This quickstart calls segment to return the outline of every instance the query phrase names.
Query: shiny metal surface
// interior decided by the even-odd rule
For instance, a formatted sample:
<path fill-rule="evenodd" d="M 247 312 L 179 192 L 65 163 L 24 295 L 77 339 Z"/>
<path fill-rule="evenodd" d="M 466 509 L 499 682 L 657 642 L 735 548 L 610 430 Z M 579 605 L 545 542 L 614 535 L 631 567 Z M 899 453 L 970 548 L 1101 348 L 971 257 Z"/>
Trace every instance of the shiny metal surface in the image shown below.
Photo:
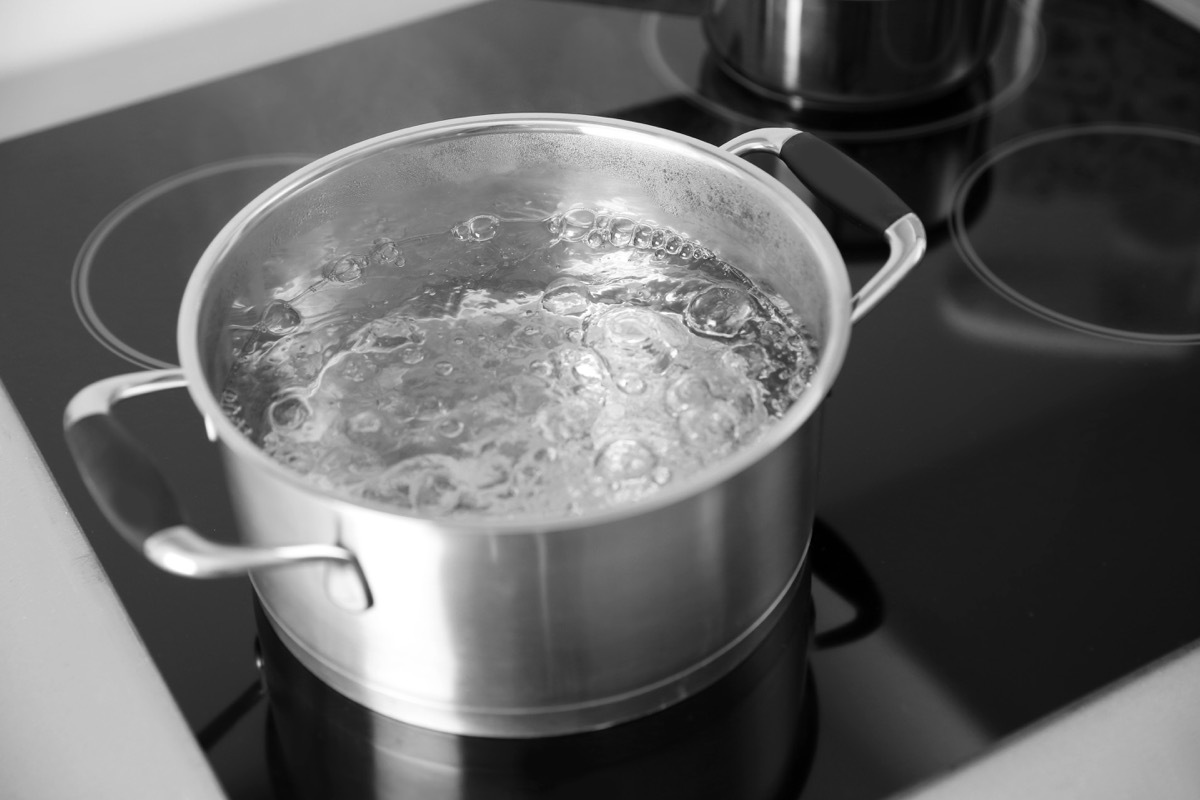
<path fill-rule="evenodd" d="M 853 302 L 842 258 L 815 214 L 794 193 L 732 153 L 658 128 L 594 117 L 543 114 L 478 117 L 419 126 L 359 143 L 303 168 L 260 195 L 216 236 L 191 276 L 179 316 L 180 359 L 187 386 L 222 454 L 242 542 L 222 566 L 223 549 L 174 528 L 151 536 L 189 564 L 217 572 L 253 568 L 252 579 L 271 624 L 300 661 L 333 687 L 381 714 L 453 733 L 509 737 L 537 736 L 600 728 L 659 709 L 698 691 L 735 666 L 761 639 L 805 564 L 814 512 L 820 404 L 836 377 L 848 345 Z M 805 395 L 757 441 L 688 480 L 621 508 L 564 518 L 442 519 L 399 513 L 393 507 L 325 492 L 269 458 L 225 417 L 218 402 L 235 351 L 227 340 L 240 315 L 269 303 L 276 288 L 319 275 L 331 252 L 346 252 L 373 240 L 384 221 L 402 220 L 407 231 L 445 231 L 461 220 L 519 198 L 548 193 L 562 210 L 577 204 L 614 208 L 689 232 L 788 299 L 820 343 L 819 362 Z M 316 547 L 321 559 L 344 548 L 360 566 L 373 601 L 365 611 L 354 601 L 358 575 L 339 567 L 343 559 L 267 570 L 256 567 Z"/>
<path fill-rule="evenodd" d="M 811 211 L 795 195 L 735 156 L 682 136 L 635 124 L 563 115 L 503 115 L 433 124 L 363 142 L 300 171 L 233 221 L 213 243 L 189 284 L 180 321 L 181 356 L 195 402 L 218 432 L 235 509 L 253 545 L 274 547 L 298 542 L 339 542 L 359 557 L 376 602 L 367 613 L 349 614 L 327 601 L 324 568 L 315 565 L 255 574 L 254 583 L 273 626 L 299 659 L 326 682 L 376 711 L 423 726 L 479 736 L 534 736 L 602 727 L 661 708 L 702 688 L 741 660 L 757 642 L 805 559 L 814 505 L 818 428 L 808 423 L 836 374 L 848 341 L 850 291 L 840 256 Z M 404 206 L 408 231 L 442 230 L 499 202 L 493 193 L 519 197 L 549 191 L 560 205 L 613 205 L 682 230 L 704 231 L 703 240 L 732 261 L 749 265 L 799 308 L 825 346 L 819 373 L 798 405 L 761 441 L 691 481 L 619 510 L 561 519 L 442 520 L 416 517 L 318 492 L 238 434 L 218 408 L 226 348 L 200 345 L 219 340 L 229 308 L 215 298 L 255 296 L 295 275 L 262 276 L 242 264 L 261 261 L 255 250 L 304 218 L 304 229 L 348 230 L 347 214 L 387 215 Z M 352 191 L 357 204 L 338 201 Z"/>
<path fill-rule="evenodd" d="M 704 31 L 725 72 L 752 90 L 797 105 L 880 108 L 927 100 L 961 85 L 986 61 L 997 39 L 1004 0 L 712 0 L 704 16 Z"/>
<path fill-rule="evenodd" d="M 219 435 L 235 510 L 254 546 L 278 546 L 300 542 L 339 542 L 357 555 L 376 601 L 367 613 L 349 614 L 327 601 L 322 566 L 257 573 L 253 580 L 274 627 L 301 659 L 325 680 L 374 710 L 425 726 L 473 735 L 532 736 L 600 727 L 663 707 L 706 685 L 748 653 L 805 559 L 814 504 L 818 428 L 808 424 L 833 380 L 848 343 L 850 292 L 841 257 L 815 216 L 794 194 L 736 156 L 680 135 L 630 123 L 566 115 L 503 115 L 436 123 L 369 140 L 321 160 L 266 193 L 219 234 L 192 276 L 180 320 L 181 359 L 194 400 Z M 612 206 L 688 231 L 701 231 L 707 245 L 770 282 L 800 311 L 824 346 L 811 388 L 765 438 L 692 480 L 622 509 L 565 519 L 442 520 L 409 516 L 387 507 L 321 493 L 264 455 L 221 414 L 217 399 L 228 367 L 219 341 L 228 324 L 229 297 L 260 301 L 295 274 L 261 275 L 264 250 L 279 240 L 298 241 L 306 230 L 338 231 L 340 250 L 358 245 L 347 231 L 373 228 L 354 215 L 388 216 L 401 207 L 408 231 L 443 230 L 509 197 L 549 191 L 562 209 L 575 205 Z M 311 270 L 314 262 L 300 255 L 290 261 Z"/>

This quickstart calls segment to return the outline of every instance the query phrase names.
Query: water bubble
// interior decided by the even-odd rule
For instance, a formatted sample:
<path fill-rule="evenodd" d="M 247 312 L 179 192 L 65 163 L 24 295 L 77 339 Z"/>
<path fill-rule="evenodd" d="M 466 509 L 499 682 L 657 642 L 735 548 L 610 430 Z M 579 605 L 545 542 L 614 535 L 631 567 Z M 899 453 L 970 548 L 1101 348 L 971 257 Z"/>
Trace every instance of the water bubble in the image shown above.
<path fill-rule="evenodd" d="M 722 360 L 725 365 L 736 372 L 756 378 L 762 377 L 769 362 L 769 356 L 763 345 L 754 342 L 739 345 L 723 354 Z"/>
<path fill-rule="evenodd" d="M 618 306 L 604 312 L 593 319 L 585 334 L 584 342 L 603 358 L 612 372 L 662 373 L 670 366 L 678 352 L 677 344 L 682 340 L 671 319 L 649 309 L 632 306 Z"/>
<path fill-rule="evenodd" d="M 541 299 L 542 308 L 550 313 L 562 316 L 573 316 L 581 314 L 590 307 L 592 300 L 588 287 L 582 283 L 568 279 L 552 282 L 547 288 Z"/>
<path fill-rule="evenodd" d="M 295 396 L 289 396 L 275 401 L 268 410 L 268 417 L 271 425 L 275 430 L 288 431 L 296 430 L 311 417 L 311 409 L 303 398 Z"/>
<path fill-rule="evenodd" d="M 405 263 L 403 254 L 395 242 L 389 239 L 379 239 L 375 241 L 371 254 L 371 260 L 377 264 L 398 267 L 403 267 Z"/>
<path fill-rule="evenodd" d="M 723 338 L 731 338 L 737 335 L 743 327 L 755 314 L 756 308 L 754 302 L 747 293 L 739 289 L 729 287 L 715 286 L 694 297 L 685 310 L 684 321 L 691 330 L 702 335 Z"/>
<path fill-rule="evenodd" d="M 411 345 L 403 348 L 400 352 L 400 359 L 404 364 L 413 365 L 420 363 L 425 357 L 425 351 L 419 346 L 415 345 Z"/>
<path fill-rule="evenodd" d="M 655 229 L 648 225 L 643 224 L 638 226 L 634 234 L 632 242 L 635 248 L 642 249 L 647 249 L 651 248 L 651 244 Z"/>
<path fill-rule="evenodd" d="M 466 224 L 468 228 L 471 238 L 477 241 L 486 241 L 492 239 L 496 235 L 500 221 L 496 216 L 483 214 L 475 216 L 468 220 Z"/>
<path fill-rule="evenodd" d="M 658 459 L 650 448 L 636 439 L 618 439 L 606 445 L 597 457 L 596 465 L 601 475 L 612 481 L 632 480 L 649 476 L 656 466 Z"/>
<path fill-rule="evenodd" d="M 365 266 L 365 261 L 359 256 L 345 256 L 335 261 L 326 268 L 325 277 L 330 280 L 337 283 L 349 283 L 359 280 L 362 276 Z"/>
<path fill-rule="evenodd" d="M 658 228 L 652 232 L 649 243 L 649 248 L 654 249 L 658 249 L 663 248 L 668 237 L 668 232 L 664 229 Z"/>
<path fill-rule="evenodd" d="M 565 221 L 563 215 L 555 215 L 545 220 L 545 226 L 550 235 L 556 239 L 561 236 L 564 229 Z"/>
<path fill-rule="evenodd" d="M 663 245 L 663 250 L 669 255 L 675 255 L 680 254 L 683 246 L 683 238 L 677 235 L 669 235 Z"/>
<path fill-rule="evenodd" d="M 686 241 L 682 243 L 679 253 L 680 258 L 684 260 L 691 260 L 695 251 L 695 246 L 691 243 Z"/>
<path fill-rule="evenodd" d="M 707 380 L 703 377 L 692 373 L 688 373 L 678 378 L 667 387 L 664 397 L 664 403 L 669 411 L 677 415 L 687 409 L 706 406 L 714 399 Z"/>
<path fill-rule="evenodd" d="M 623 217 L 618 217 L 613 220 L 610 227 L 610 241 L 614 246 L 623 247 L 632 243 L 638 226 L 634 220 Z"/>
<path fill-rule="evenodd" d="M 451 439 L 460 436 L 465 429 L 464 423 L 458 419 L 451 416 L 436 423 L 434 427 L 436 433 L 440 436 Z"/>
<path fill-rule="evenodd" d="M 281 336 L 292 332 L 298 328 L 302 321 L 300 313 L 288 303 L 283 301 L 275 301 L 268 305 L 265 310 L 260 324 L 265 331 L 274 335 Z"/>
<path fill-rule="evenodd" d="M 563 216 L 563 229 L 560 237 L 569 241 L 578 241 L 584 238 L 591 230 L 595 222 L 595 212 L 587 208 L 577 207 L 569 210 Z"/>
<path fill-rule="evenodd" d="M 605 245 L 609 241 L 605 231 L 597 229 L 593 229 L 586 235 L 586 244 L 590 247 L 595 248 L 599 248 Z"/>
<path fill-rule="evenodd" d="M 484 214 L 473 217 L 452 227 L 451 232 L 452 236 L 463 243 L 473 241 L 477 242 L 488 241 L 496 236 L 500 222 L 499 218 L 493 215 Z"/>
<path fill-rule="evenodd" d="M 434 364 L 434 370 L 437 375 L 444 377 L 449 376 L 454 370 L 454 366 L 451 362 L 444 361 L 439 361 Z"/>
<path fill-rule="evenodd" d="M 659 261 L 665 260 L 667 256 L 667 251 L 661 248 L 654 251 L 653 255 L 653 259 Z"/>
<path fill-rule="evenodd" d="M 637 375 L 626 373 L 617 378 L 616 383 L 618 388 L 623 392 L 630 395 L 639 395 L 646 391 L 647 385 L 645 381 Z"/>

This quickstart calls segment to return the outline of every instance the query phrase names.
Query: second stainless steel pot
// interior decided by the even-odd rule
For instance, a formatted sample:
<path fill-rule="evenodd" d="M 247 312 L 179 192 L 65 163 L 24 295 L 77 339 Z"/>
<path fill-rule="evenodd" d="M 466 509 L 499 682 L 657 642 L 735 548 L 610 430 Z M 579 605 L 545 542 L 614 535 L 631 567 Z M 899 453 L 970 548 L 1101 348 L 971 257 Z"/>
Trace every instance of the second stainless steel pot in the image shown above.
<path fill-rule="evenodd" d="M 384 715 L 434 729 L 486 736 L 538 736 L 598 728 L 660 709 L 706 686 L 743 659 L 769 629 L 803 571 L 813 518 L 819 431 L 817 414 L 846 354 L 852 321 L 870 309 L 919 260 L 925 243 L 921 224 L 885 187 L 821 141 L 789 129 L 755 131 L 718 148 L 668 131 L 602 118 L 541 114 L 480 117 L 436 123 L 381 136 L 318 160 L 269 189 L 223 228 L 197 265 L 183 299 L 177 330 L 182 368 L 114 377 L 81 391 L 66 410 L 67 439 L 93 494 L 117 529 L 157 565 L 180 574 L 205 577 L 249 572 L 271 626 L 300 662 L 336 690 Z M 453 519 L 422 516 L 322 489 L 265 455 L 222 411 L 220 397 L 236 352 L 234 323 L 267 307 L 283 288 L 317 282 L 331 259 L 369 245 L 383 227 L 445 232 L 464 219 L 532 196 L 556 204 L 620 208 L 691 235 L 778 292 L 800 313 L 820 347 L 811 385 L 783 418 L 752 444 L 694 477 L 640 501 L 608 511 L 558 518 Z M 241 535 L 237 545 L 209 542 L 185 523 L 155 465 L 130 442 L 108 412 L 115 403 L 134 394 L 185 384 L 221 452 Z M 891 244 L 891 258 L 864 288 L 852 295 L 839 251 L 811 210 L 778 182 L 737 156 L 752 151 L 777 153 L 817 192 L 879 230 Z"/>
<path fill-rule="evenodd" d="M 958 87 L 986 63 L 999 37 L 1005 0 L 711 0 L 702 22 L 710 45 L 726 72 L 750 89 L 794 105 L 847 109 L 891 107 L 925 101 Z"/>

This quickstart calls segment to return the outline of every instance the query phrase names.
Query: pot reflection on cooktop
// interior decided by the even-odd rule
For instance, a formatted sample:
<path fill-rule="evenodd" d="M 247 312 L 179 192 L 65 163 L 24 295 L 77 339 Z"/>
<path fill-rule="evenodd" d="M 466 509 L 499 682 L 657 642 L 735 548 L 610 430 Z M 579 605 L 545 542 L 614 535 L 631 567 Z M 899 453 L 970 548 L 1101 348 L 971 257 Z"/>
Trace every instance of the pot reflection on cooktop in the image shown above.
<path fill-rule="evenodd" d="M 826 521 L 816 519 L 808 563 L 762 642 L 736 667 L 712 685 L 660 711 L 600 730 L 554 737 L 505 739 L 460 736 L 422 728 L 380 715 L 333 690 L 300 663 L 276 633 L 256 601 L 258 679 L 198 732 L 197 739 L 229 783 L 231 798 L 293 800 L 320 798 L 466 797 L 579 798 L 638 797 L 736 798 L 748 800 L 786 800 L 827 795 L 830 780 L 839 781 L 847 758 L 859 775 L 858 786 L 898 786 L 897 768 L 864 740 L 901 721 L 879 704 L 879 696 L 864 689 L 853 649 L 864 644 L 881 670 L 895 669 L 900 652 L 880 644 L 885 605 L 875 580 L 855 552 Z M 924 698 L 918 684 L 909 687 L 913 702 L 936 719 L 942 712 Z M 836 758 L 817 759 L 820 740 Z M 819 700 L 818 675 L 829 691 Z M 951 726 L 949 735 L 960 735 L 966 730 Z"/>
<path fill-rule="evenodd" d="M 806 664 L 811 635 L 812 601 L 806 578 L 769 636 L 746 660 L 714 685 L 680 703 L 640 719 L 597 731 L 542 739 L 492 739 L 458 736 L 423 729 L 381 716 L 345 698 L 304 669 L 281 643 L 258 608 L 261 660 L 269 705 L 267 749 L 272 784 L 281 798 L 465 798 L 654 798 L 673 797 L 766 800 L 800 796 L 816 747 L 816 705 Z"/>
<path fill-rule="evenodd" d="M 313 155 L 277 154 L 243 157 L 196 167 L 151 185 L 119 205 L 94 228 L 77 255 L 71 277 L 72 300 L 83 326 L 107 349 L 135 365 L 150 368 L 165 368 L 176 364 L 175 327 L 184 288 L 203 251 L 218 232 L 243 206 L 278 180 L 313 160 Z"/>

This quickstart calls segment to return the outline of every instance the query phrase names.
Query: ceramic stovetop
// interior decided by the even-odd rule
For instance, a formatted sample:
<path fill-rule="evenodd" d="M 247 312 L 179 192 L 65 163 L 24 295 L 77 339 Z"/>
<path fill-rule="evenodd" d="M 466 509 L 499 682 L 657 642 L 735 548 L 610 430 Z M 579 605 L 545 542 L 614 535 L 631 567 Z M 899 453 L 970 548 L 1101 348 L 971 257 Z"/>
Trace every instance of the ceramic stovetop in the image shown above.
<path fill-rule="evenodd" d="M 820 517 L 865 571 L 883 603 L 883 623 L 863 638 L 813 655 L 811 696 L 819 702 L 813 762 L 793 797 L 883 797 L 933 778 L 1200 637 L 1192 488 L 1200 477 L 1194 397 L 1200 384 L 1197 196 L 1200 168 L 1200 33 L 1153 6 L 1131 0 L 1051 0 L 1012 8 L 1007 37 L 982 79 L 940 105 L 864 121 L 788 114 L 732 94 L 705 59 L 697 22 L 691 17 L 569 3 L 492 2 L 0 144 L 6 273 L 0 379 L 183 716 L 194 729 L 205 730 L 256 681 L 250 589 L 240 581 L 198 584 L 158 573 L 120 542 L 89 501 L 61 442 L 60 413 L 73 392 L 98 377 L 174 361 L 174 319 L 181 288 L 199 251 L 225 220 L 262 188 L 309 158 L 382 132 L 437 119 L 506 111 L 563 111 L 633 118 L 718 142 L 762 124 L 796 124 L 824 134 L 884 177 L 925 219 L 933 238 L 925 263 L 855 329 L 849 360 L 827 407 Z M 196 526 L 218 537 L 231 530 L 214 453 L 205 446 L 200 422 L 182 394 L 140 401 L 129 423 L 159 454 Z M 264 764 L 265 704 L 259 703 L 211 743 L 206 757 L 231 797 L 271 797 L 280 792 Z M 880 263 L 876 244 L 822 209 L 858 284 Z M 815 592 L 819 631 L 845 620 L 848 605 L 818 576 Z"/>

